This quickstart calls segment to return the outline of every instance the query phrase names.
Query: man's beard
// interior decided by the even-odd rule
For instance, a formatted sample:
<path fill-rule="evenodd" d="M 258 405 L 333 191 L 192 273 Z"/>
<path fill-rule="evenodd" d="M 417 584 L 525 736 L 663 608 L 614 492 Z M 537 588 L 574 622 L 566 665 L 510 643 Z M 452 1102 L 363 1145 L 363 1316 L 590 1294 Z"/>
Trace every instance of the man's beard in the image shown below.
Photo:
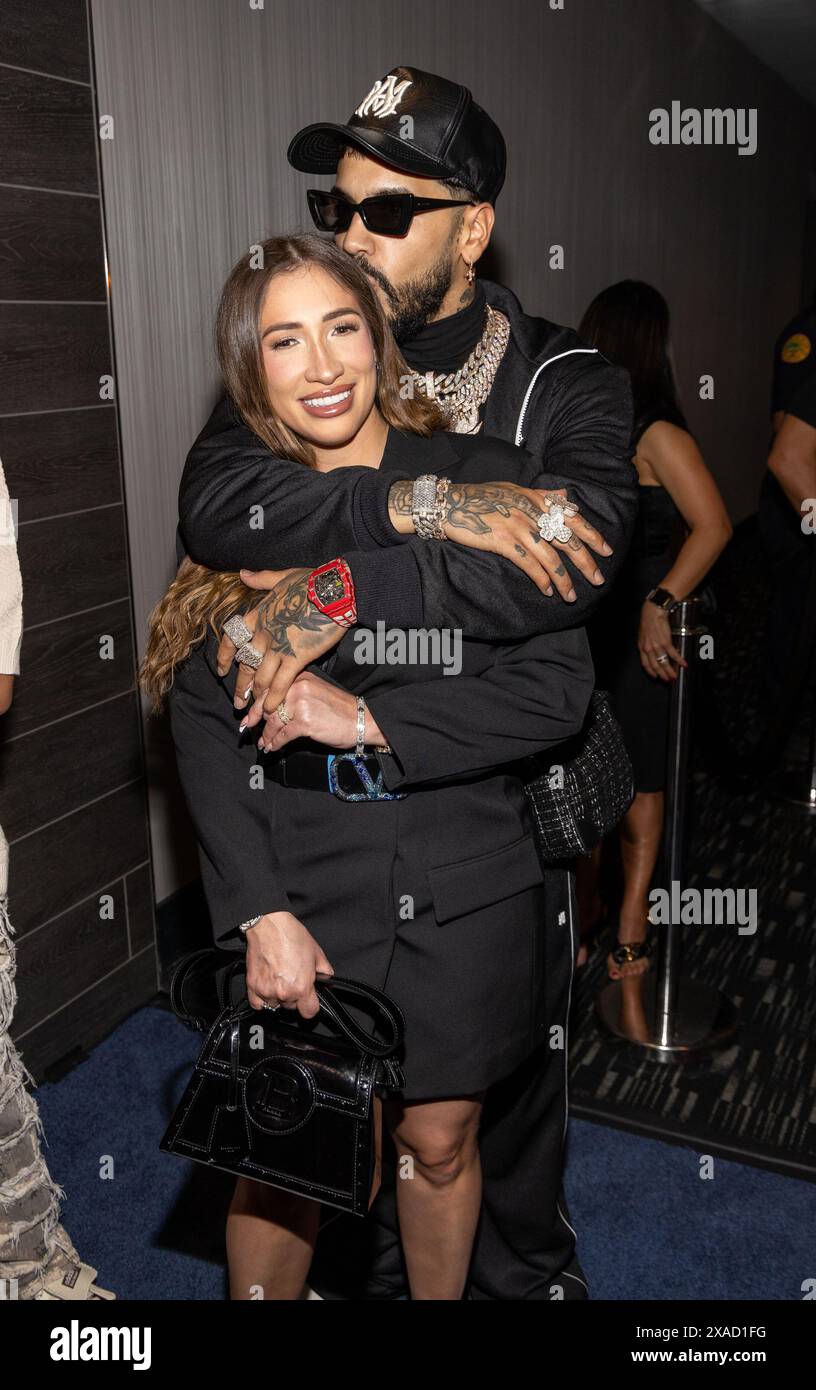
<path fill-rule="evenodd" d="M 359 266 L 382 290 L 387 302 L 386 317 L 397 344 L 410 342 L 438 311 L 451 287 L 454 272 L 447 247 L 436 263 L 423 275 L 397 288 L 379 271 L 370 265 L 364 257 L 356 258 Z"/>

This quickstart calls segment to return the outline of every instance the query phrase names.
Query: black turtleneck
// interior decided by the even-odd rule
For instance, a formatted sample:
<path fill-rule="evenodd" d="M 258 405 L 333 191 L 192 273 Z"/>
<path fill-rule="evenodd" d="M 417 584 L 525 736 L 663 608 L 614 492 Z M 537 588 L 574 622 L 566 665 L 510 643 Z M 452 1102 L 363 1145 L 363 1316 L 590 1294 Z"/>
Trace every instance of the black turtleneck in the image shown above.
<path fill-rule="evenodd" d="M 419 372 L 454 372 L 460 368 L 476 346 L 484 330 L 486 303 L 484 290 L 477 279 L 474 288 L 474 298 L 468 306 L 440 320 L 426 324 L 413 338 L 400 344 L 400 350 L 410 366 Z"/>

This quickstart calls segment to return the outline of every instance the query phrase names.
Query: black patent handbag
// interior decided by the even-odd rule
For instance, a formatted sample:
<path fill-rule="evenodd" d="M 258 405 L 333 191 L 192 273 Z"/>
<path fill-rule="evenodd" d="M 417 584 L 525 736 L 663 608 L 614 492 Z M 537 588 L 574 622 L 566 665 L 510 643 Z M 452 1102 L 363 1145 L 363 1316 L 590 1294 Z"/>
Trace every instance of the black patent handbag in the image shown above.
<path fill-rule="evenodd" d="M 545 861 L 553 862 L 588 854 L 618 823 L 634 798 L 633 771 L 620 728 L 610 706 L 607 692 L 595 690 L 592 696 L 583 729 L 578 735 L 549 753 L 536 755 L 531 761 L 539 773 L 523 784 L 532 810 L 540 854 Z"/>
<path fill-rule="evenodd" d="M 363 1217 L 367 1213 L 374 1172 L 375 1154 L 373 1096 L 404 1087 L 404 1074 L 393 1056 L 404 1040 L 404 1017 L 392 998 L 364 983 L 335 976 L 315 979 L 321 1009 L 316 1019 L 306 1020 L 293 1010 L 254 1010 L 245 997 L 234 1004 L 228 997 L 235 977 L 244 967 L 244 957 L 213 949 L 193 953 L 179 964 L 170 986 L 174 1012 L 190 1027 L 209 1030 L 180 1102 L 158 1148 L 240 1176 L 249 1177 Z M 387 1034 L 384 1041 L 367 1032 L 335 996 L 344 993 L 361 1002 Z M 316 1031 L 317 1018 L 328 1028 L 328 1019 L 336 1032 Z"/>

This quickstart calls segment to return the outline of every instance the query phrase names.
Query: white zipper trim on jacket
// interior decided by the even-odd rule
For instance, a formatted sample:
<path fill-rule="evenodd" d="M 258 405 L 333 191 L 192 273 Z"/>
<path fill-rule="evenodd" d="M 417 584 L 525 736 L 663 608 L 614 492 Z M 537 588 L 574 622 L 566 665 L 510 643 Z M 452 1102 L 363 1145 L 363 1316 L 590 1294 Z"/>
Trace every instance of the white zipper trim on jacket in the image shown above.
<path fill-rule="evenodd" d="M 518 419 L 514 444 L 519 447 L 523 444 L 523 437 L 522 432 L 525 414 L 538 376 L 545 367 L 565 356 L 580 353 L 598 353 L 598 349 L 583 348 L 585 349 L 572 349 L 556 355 L 543 363 L 537 368 L 530 382 L 526 392 Z"/>

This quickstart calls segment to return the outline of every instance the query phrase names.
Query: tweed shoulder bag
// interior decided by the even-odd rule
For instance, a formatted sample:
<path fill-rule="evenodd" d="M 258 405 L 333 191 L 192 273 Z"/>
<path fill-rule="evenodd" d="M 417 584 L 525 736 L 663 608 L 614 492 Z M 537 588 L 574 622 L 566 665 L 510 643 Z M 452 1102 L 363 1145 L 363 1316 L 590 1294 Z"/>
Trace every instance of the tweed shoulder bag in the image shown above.
<path fill-rule="evenodd" d="M 528 762 L 539 774 L 524 782 L 524 789 L 531 805 L 540 852 L 545 861 L 559 861 L 590 853 L 603 837 L 616 826 L 632 802 L 634 791 L 632 766 L 624 745 L 620 727 L 610 707 L 607 693 L 595 690 L 592 695 L 584 726 L 580 733 L 555 749 L 535 755 Z"/>

